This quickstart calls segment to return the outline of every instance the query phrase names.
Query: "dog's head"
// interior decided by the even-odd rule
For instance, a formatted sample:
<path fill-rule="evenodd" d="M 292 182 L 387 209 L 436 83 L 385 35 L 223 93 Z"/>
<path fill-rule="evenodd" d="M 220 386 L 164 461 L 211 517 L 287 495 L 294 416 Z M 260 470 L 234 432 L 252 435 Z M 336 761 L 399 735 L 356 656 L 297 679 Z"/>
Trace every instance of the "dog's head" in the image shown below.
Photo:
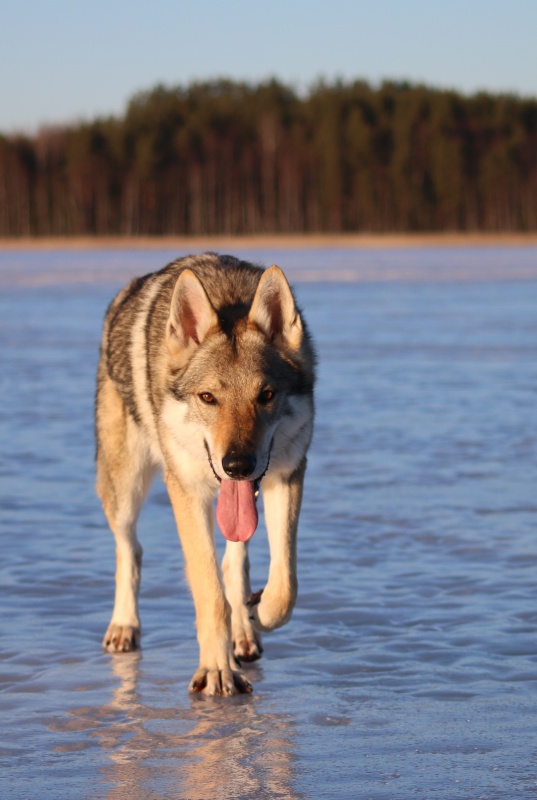
<path fill-rule="evenodd" d="M 269 468 L 274 449 L 281 461 L 282 447 L 291 446 L 301 399 L 311 393 L 311 370 L 306 369 L 303 324 L 285 276 L 278 267 L 273 266 L 262 273 L 251 305 L 215 308 L 198 277 L 188 268 L 180 274 L 174 289 L 166 331 L 166 339 L 172 371 L 179 375 L 176 394 L 188 404 L 190 419 L 202 427 L 207 460 L 221 486 L 219 505 L 233 507 L 229 514 L 239 514 L 238 508 L 243 507 L 242 517 L 253 514 L 249 497 L 256 493 L 259 482 Z M 224 534 L 233 539 L 234 534 L 225 531 L 226 523 L 219 519 Z M 280 435 L 284 430 L 288 441 Z"/>

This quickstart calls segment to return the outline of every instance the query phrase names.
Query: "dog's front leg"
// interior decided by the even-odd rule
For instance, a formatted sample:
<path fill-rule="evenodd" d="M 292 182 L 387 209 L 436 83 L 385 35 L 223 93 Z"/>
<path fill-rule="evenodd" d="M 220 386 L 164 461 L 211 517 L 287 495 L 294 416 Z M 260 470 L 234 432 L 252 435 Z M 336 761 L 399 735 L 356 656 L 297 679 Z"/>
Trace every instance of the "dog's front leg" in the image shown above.
<path fill-rule="evenodd" d="M 265 514 L 271 558 L 268 581 L 257 604 L 251 602 L 251 612 L 256 630 L 269 631 L 282 626 L 290 619 L 296 600 L 298 585 L 296 567 L 297 560 L 296 541 L 306 462 L 305 458 L 290 477 L 267 475 L 262 483 Z"/>
<path fill-rule="evenodd" d="M 214 528 L 211 498 L 201 499 L 199 495 L 183 486 L 170 472 L 166 474 L 166 483 L 184 553 L 187 578 L 191 588 L 195 607 L 198 638 L 200 649 L 200 665 L 191 681 L 190 690 L 210 695 L 230 695 L 240 692 L 250 692 L 252 687 L 243 675 L 235 669 L 237 665 L 232 650 L 230 624 L 230 606 L 225 596 L 214 543 Z"/>

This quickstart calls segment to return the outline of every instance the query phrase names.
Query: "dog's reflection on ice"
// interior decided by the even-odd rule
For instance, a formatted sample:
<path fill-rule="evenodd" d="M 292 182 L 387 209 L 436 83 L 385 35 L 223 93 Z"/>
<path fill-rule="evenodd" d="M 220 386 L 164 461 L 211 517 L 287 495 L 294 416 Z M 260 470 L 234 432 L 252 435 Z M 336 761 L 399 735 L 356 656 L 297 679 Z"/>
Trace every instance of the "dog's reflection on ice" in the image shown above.
<path fill-rule="evenodd" d="M 142 658 L 139 652 L 110 660 L 112 670 L 119 682 L 109 703 L 91 713 L 95 721 L 99 720 L 94 733 L 101 747 L 106 750 L 108 762 L 101 772 L 98 796 L 102 794 L 109 800 L 147 800 L 152 797 L 170 800 L 200 800 L 249 797 L 257 799 L 279 797 L 299 800 L 302 795 L 292 789 L 295 782 L 294 723 L 285 716 L 258 710 L 262 700 L 257 696 L 240 696 L 230 699 L 190 697 L 187 707 L 151 707 L 145 704 L 139 690 Z M 175 692 L 165 691 L 173 701 Z"/>

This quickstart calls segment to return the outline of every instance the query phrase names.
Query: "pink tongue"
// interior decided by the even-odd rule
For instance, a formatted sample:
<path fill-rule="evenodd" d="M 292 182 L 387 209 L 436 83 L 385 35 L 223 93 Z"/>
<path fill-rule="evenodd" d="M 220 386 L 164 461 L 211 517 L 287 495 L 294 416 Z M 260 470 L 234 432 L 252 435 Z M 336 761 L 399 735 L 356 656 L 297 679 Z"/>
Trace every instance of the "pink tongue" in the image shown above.
<path fill-rule="evenodd" d="M 221 531 L 225 538 L 234 542 L 240 541 L 245 542 L 249 540 L 255 531 L 258 523 L 258 514 L 254 494 L 254 482 L 244 481 L 222 480 L 216 508 L 216 518 Z"/>

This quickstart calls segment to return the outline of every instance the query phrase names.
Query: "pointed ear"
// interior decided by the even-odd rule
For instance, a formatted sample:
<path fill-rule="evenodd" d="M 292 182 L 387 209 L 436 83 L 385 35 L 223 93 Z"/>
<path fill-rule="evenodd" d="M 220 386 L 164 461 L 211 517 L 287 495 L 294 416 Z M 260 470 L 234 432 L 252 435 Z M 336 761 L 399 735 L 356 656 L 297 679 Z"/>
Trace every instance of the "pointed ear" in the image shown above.
<path fill-rule="evenodd" d="M 298 350 L 302 342 L 303 334 L 302 324 L 288 282 L 279 267 L 273 265 L 264 272 L 260 280 L 249 314 L 249 320 L 262 330 L 271 341 L 282 343 L 293 350 Z"/>
<path fill-rule="evenodd" d="M 168 349 L 173 356 L 191 351 L 202 343 L 210 329 L 218 324 L 218 319 L 213 307 L 200 281 L 191 270 L 185 269 L 180 275 L 175 285 L 170 308 L 170 313 L 166 329 L 166 338 Z"/>

